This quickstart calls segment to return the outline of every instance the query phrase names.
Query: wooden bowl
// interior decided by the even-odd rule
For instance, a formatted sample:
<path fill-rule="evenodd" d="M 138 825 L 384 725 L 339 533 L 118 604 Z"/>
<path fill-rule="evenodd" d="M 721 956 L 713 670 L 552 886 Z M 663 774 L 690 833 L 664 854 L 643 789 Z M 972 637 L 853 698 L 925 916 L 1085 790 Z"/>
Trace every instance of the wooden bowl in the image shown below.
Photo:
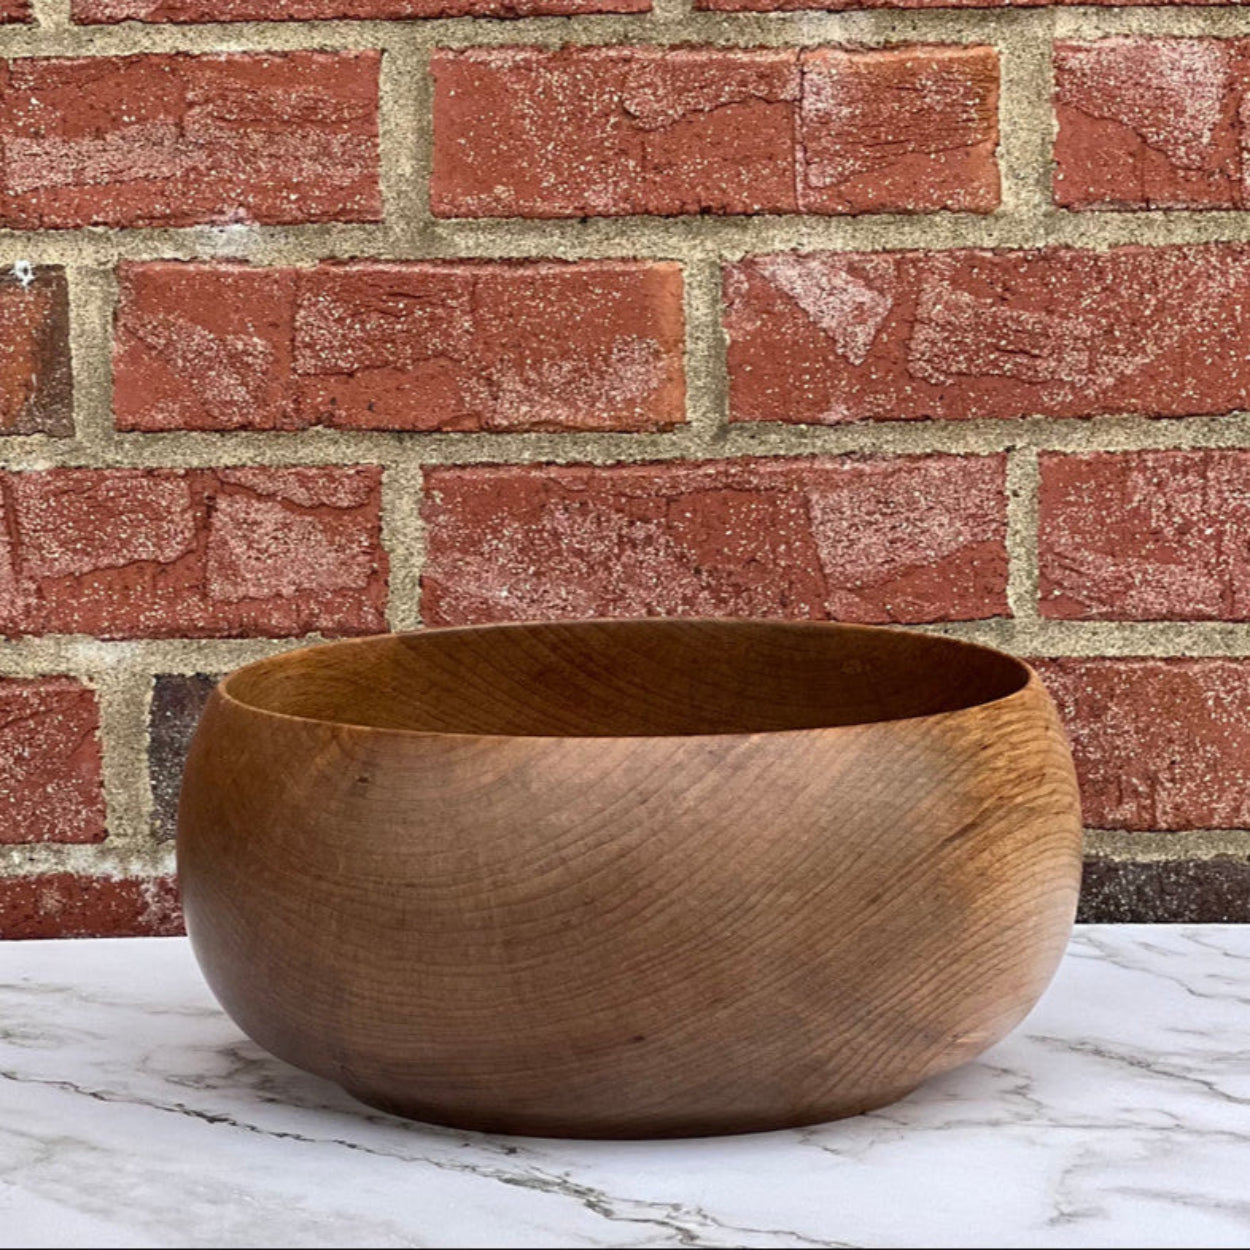
<path fill-rule="evenodd" d="M 392 1113 L 464 1127 L 541 1135 L 621 1137 L 726 1133 L 807 1124 L 878 1108 L 986 1048 L 1023 1018 L 1050 979 L 1068 938 L 1078 893 L 1081 836 L 1076 784 L 1063 733 L 1037 676 L 1018 659 L 932 634 L 814 623 L 655 619 L 450 629 L 341 642 L 279 655 L 234 672 L 212 694 L 190 752 L 181 800 L 178 860 L 189 932 L 206 978 L 234 1021 L 263 1047 Z"/>

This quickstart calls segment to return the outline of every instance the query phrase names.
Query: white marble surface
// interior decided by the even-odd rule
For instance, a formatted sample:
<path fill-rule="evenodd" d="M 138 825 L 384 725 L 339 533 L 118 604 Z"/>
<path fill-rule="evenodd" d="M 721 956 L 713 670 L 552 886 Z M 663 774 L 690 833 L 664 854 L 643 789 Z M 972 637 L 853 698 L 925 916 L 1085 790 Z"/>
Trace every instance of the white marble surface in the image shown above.
<path fill-rule="evenodd" d="M 651 1143 L 596 1143 L 489 1137 L 412 1124 L 368 1111 L 331 1086 L 272 1059 L 243 1037 L 213 1003 L 183 939 L 0 944 L 0 1246 L 1075 1246 L 1250 1246 L 1250 927 L 1091 927 L 1078 932 L 1056 983 L 1022 1028 L 975 1063 L 932 1082 L 892 1109 L 819 1128 L 746 1137 Z"/>

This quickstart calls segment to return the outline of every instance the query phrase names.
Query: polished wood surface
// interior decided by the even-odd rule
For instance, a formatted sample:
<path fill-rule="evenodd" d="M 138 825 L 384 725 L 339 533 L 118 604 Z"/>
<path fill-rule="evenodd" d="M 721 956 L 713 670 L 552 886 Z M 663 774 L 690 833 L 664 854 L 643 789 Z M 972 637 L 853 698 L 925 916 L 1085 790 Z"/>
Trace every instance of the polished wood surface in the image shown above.
<path fill-rule="evenodd" d="M 1036 675 L 1017 659 L 931 634 L 817 623 L 651 620 L 491 626 L 347 641 L 285 654 L 238 670 L 213 693 L 188 757 L 177 852 L 189 933 L 207 978 L 228 1012 L 260 1045 L 391 1112 L 465 1127 L 536 1134 L 617 1137 L 735 1132 L 817 1122 L 880 1106 L 981 1051 L 1021 1020 L 1051 977 L 1072 927 L 1080 874 L 1080 823 L 1075 780 L 1062 730 Z"/>

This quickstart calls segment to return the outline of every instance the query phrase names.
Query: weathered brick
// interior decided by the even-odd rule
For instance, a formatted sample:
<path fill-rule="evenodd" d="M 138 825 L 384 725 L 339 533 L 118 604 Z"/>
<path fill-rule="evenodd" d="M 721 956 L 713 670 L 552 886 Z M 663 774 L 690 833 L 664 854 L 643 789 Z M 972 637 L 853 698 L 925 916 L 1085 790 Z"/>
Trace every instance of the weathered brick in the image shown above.
<path fill-rule="evenodd" d="M 1023 251 L 930 251 L 759 255 L 727 267 L 725 287 L 732 420 L 831 424 L 866 419 L 1081 417 L 1103 414 L 1174 416 L 1225 413 L 1250 406 L 1250 247 L 1240 244 L 1121 248 L 1100 252 L 1063 248 Z"/>
<path fill-rule="evenodd" d="M 727 615 L 911 622 L 990 617 L 1006 613 L 1004 458 L 933 456 L 647 464 L 602 468 L 583 466 L 432 468 L 427 473 L 428 556 L 423 582 L 424 619 L 431 624 L 590 616 Z"/>
<path fill-rule="evenodd" d="M 1170 830 L 1244 827 L 1250 823 L 1250 661 L 1243 659 L 1064 658 L 1035 661 L 1059 708 L 1071 738 L 1086 823 L 1092 827 L 1137 830 Z"/>
<path fill-rule="evenodd" d="M 93 690 L 72 679 L 52 677 L 28 680 L 0 679 L 0 844 L 100 842 L 106 836 L 105 811 L 102 785 L 98 706 Z"/>
<path fill-rule="evenodd" d="M 181 935 L 184 930 L 175 879 L 167 876 L 147 878 L 104 878 L 62 873 L 54 873 L 22 878 L 0 878 L 0 939 L 20 939 Z"/>
<path fill-rule="evenodd" d="M 377 143 L 379 53 L 302 51 L 284 54 L 164 55 L 13 60 L 0 64 L 0 133 L 5 155 L 0 193 L 0 225 L 17 228 L 66 228 L 94 225 L 130 226 L 378 220 L 382 212 Z"/>
<path fill-rule="evenodd" d="M 438 51 L 434 56 L 434 160 L 430 199 L 436 215 L 548 217 L 710 213 L 916 211 L 942 208 L 991 211 L 999 201 L 996 163 L 998 63 L 992 48 L 930 46 L 871 50 L 607 47 L 548 50 L 518 47 Z"/>
<path fill-rule="evenodd" d="M 13 22 L 29 22 L 31 18 L 31 9 L 30 0 L 0 0 L 0 22 L 8 23 Z"/>
<path fill-rule="evenodd" d="M 999 204 L 1000 190 L 995 154 L 998 140 L 998 59 L 991 47 L 924 47 L 867 51 L 823 48 L 803 54 L 798 136 L 798 210 L 814 214 L 943 209 L 991 213 Z"/>
<path fill-rule="evenodd" d="M 117 426 L 126 430 L 296 428 L 298 423 L 292 391 L 296 380 L 293 360 L 296 269 L 264 269 L 241 264 L 154 263 L 121 265 L 113 347 L 113 402 Z"/>
<path fill-rule="evenodd" d="M 1081 923 L 1224 924 L 1250 924 L 1250 861 L 1229 856 L 1220 856 L 1209 859 L 1127 860 L 1093 857 L 1085 861 L 1077 921 Z"/>
<path fill-rule="evenodd" d="M 152 822 L 154 836 L 160 841 L 171 841 L 176 836 L 178 801 L 186 755 L 204 705 L 219 679 L 204 674 L 184 675 L 157 675 L 154 682 L 149 720 L 149 783 L 153 801 Z"/>
<path fill-rule="evenodd" d="M 109 637 L 225 636 L 371 632 L 383 628 L 387 561 L 380 547 L 380 470 L 369 466 L 344 468 L 242 468 L 210 470 L 66 469 L 4 475 L 0 481 L 10 525 L 0 552 L 0 627 L 8 634 L 63 632 Z"/>
<path fill-rule="evenodd" d="M 1244 208 L 1250 181 L 1245 94 L 1250 78 L 1250 41 L 1207 38 L 1153 38 L 1121 37 L 1089 43 L 1060 43 L 1054 50 L 1056 119 L 1054 190 L 1056 202 L 1068 208 Z"/>
<path fill-rule="evenodd" d="M 15 268 L 0 278 L 0 435 L 42 433 L 61 436 L 73 434 L 73 416 L 67 285 L 61 267 Z"/>
<path fill-rule="evenodd" d="M 1042 455 L 1039 500 L 1040 610 L 1044 616 L 1069 619 L 1250 619 L 1250 553 L 1244 539 L 1250 527 L 1250 453 L 1239 449 Z"/>
<path fill-rule="evenodd" d="M 326 264 L 310 269 L 160 262 L 122 266 L 114 351 L 114 405 L 117 423 L 123 429 L 293 429 L 321 423 L 332 427 L 421 430 L 665 429 L 684 421 L 682 275 L 677 264 L 589 260 L 575 264 L 494 262 Z"/>
<path fill-rule="evenodd" d="M 72 0 L 73 21 L 90 25 L 133 21 L 168 23 L 359 19 L 391 19 L 464 16 L 512 18 L 546 15 L 574 15 L 586 13 L 633 13 L 650 11 L 652 0 Z"/>

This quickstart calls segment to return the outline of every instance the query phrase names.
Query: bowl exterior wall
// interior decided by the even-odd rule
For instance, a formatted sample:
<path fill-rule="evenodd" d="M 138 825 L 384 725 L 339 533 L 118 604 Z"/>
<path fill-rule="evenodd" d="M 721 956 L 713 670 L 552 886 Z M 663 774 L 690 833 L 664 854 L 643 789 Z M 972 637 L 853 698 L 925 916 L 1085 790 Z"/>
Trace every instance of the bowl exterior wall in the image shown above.
<path fill-rule="evenodd" d="M 718 737 L 571 739 L 422 736 L 273 717 L 213 695 L 191 749 L 181 802 L 178 859 L 189 932 L 208 981 L 235 1021 L 261 1045 L 376 1104 L 411 1116 L 481 1129 L 576 1136 L 636 1136 L 743 1131 L 814 1122 L 879 1106 L 990 1045 L 1024 1017 L 1052 975 L 1072 927 L 1080 876 L 1080 816 L 1071 759 L 1051 703 L 1035 677 L 1023 691 L 980 709 L 857 727 Z"/>

